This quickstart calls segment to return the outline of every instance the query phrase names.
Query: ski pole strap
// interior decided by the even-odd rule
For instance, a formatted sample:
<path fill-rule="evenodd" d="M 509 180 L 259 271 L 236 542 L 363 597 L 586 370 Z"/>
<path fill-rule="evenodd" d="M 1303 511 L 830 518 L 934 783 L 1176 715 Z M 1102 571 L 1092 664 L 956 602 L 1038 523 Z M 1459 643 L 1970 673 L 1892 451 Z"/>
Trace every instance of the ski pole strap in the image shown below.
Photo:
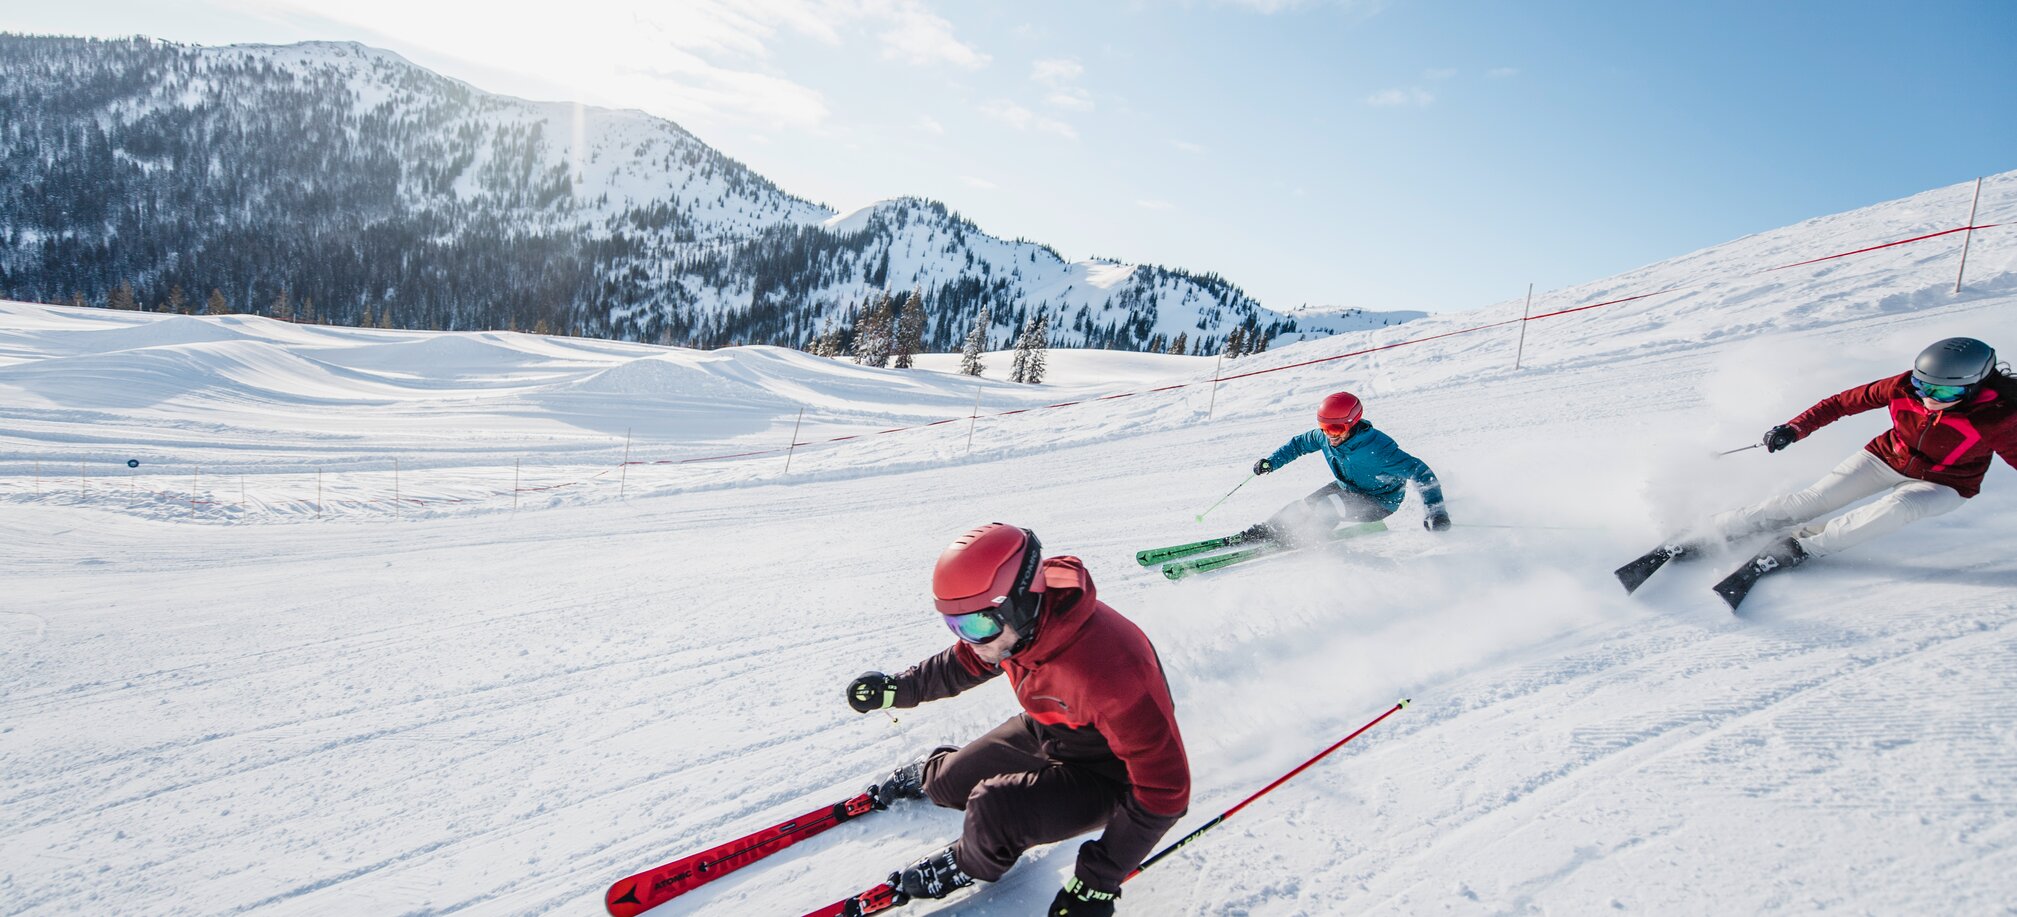
<path fill-rule="evenodd" d="M 1287 773 L 1169 846 L 1149 857 L 1122 881 L 1130 880 L 1154 864 L 1192 842 L 1209 830 L 1227 820 L 1244 807 L 1291 779 L 1323 758 L 1410 704 L 1412 700 L 1404 698 L 1392 707 Z"/>

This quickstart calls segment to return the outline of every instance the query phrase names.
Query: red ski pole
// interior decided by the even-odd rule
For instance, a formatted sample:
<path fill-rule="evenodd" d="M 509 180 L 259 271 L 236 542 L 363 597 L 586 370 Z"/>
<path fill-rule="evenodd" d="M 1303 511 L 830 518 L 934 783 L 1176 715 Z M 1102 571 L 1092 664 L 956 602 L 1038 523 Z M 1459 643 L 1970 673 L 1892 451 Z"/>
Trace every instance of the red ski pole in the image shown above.
<path fill-rule="evenodd" d="M 1154 864 L 1194 841 L 1206 832 L 1232 817 L 1236 813 L 1262 796 L 1270 792 L 1388 717 L 1409 705 L 1410 699 L 1402 699 L 1398 703 L 1358 729 L 1190 833 L 1147 859 L 1122 881 L 1130 880 Z"/>

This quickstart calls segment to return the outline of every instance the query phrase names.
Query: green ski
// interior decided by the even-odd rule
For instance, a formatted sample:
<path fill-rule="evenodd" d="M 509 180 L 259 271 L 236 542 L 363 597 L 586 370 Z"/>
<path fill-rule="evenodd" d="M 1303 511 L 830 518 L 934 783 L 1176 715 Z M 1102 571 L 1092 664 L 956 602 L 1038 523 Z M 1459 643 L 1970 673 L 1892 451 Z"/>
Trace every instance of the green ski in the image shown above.
<path fill-rule="evenodd" d="M 1292 547 L 1270 543 L 1240 550 L 1198 558 L 1173 560 L 1162 565 L 1162 570 L 1166 578 L 1175 581 L 1194 574 L 1207 572 L 1258 558 L 1292 551 Z M 1385 531 L 1387 527 L 1382 520 L 1339 528 L 1329 534 L 1328 541 L 1334 542 Z"/>
<path fill-rule="evenodd" d="M 1173 546 L 1145 549 L 1137 552 L 1136 557 L 1138 563 L 1145 567 L 1154 566 L 1160 563 L 1241 544 L 1244 540 L 1241 535 L 1236 534 Z"/>

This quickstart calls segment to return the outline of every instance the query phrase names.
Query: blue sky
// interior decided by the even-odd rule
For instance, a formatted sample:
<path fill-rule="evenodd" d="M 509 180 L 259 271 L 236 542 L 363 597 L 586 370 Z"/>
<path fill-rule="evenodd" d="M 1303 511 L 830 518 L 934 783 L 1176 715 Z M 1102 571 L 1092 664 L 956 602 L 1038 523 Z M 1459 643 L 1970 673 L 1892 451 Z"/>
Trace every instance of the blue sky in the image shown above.
<path fill-rule="evenodd" d="M 1479 0 L 928 3 L 921 0 L 696 0 L 452 4 L 407 0 L 350 0 L 341 11 L 305 0 L 74 1 L 0 13 L 0 30 L 156 37 L 207 44 L 335 39 L 373 43 L 494 92 L 642 109 L 668 117 L 797 194 L 846 210 L 899 194 L 938 198 L 995 234 L 1050 242 L 1072 259 L 1098 255 L 1220 273 L 1278 309 L 1308 304 L 1459 311 L 1590 280 L 1766 229 L 2017 168 L 2017 2 L 1578 2 Z"/>

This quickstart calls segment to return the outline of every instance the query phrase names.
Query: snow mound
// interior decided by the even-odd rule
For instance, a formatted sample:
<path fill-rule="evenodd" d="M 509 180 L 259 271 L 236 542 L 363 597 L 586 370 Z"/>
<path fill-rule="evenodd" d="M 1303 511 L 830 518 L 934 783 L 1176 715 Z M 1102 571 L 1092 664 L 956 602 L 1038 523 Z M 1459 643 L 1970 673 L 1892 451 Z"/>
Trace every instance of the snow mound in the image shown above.
<path fill-rule="evenodd" d="M 248 340 L 250 336 L 216 320 L 190 316 L 173 316 L 114 330 L 89 332 L 78 335 L 73 340 L 78 352 L 103 354 L 154 347 Z"/>
<path fill-rule="evenodd" d="M 154 346 L 116 352 L 47 359 L 0 369 L 0 382 L 64 407 L 141 408 L 200 394 L 204 399 L 301 404 L 370 404 L 401 394 L 401 390 L 373 377 L 299 356 L 265 342 L 242 340 L 171 346 Z"/>
<path fill-rule="evenodd" d="M 337 365 L 376 372 L 396 372 L 427 377 L 514 368 L 547 362 L 548 358 L 498 340 L 493 333 L 431 335 L 417 339 L 325 349 L 317 354 L 318 358 Z"/>
<path fill-rule="evenodd" d="M 779 401 L 759 383 L 760 377 L 738 372 L 739 379 L 721 372 L 719 364 L 733 362 L 733 356 L 695 354 L 671 354 L 635 359 L 601 371 L 577 381 L 554 386 L 553 392 L 660 398 L 694 401 L 724 401 L 742 403 L 753 401 Z"/>

